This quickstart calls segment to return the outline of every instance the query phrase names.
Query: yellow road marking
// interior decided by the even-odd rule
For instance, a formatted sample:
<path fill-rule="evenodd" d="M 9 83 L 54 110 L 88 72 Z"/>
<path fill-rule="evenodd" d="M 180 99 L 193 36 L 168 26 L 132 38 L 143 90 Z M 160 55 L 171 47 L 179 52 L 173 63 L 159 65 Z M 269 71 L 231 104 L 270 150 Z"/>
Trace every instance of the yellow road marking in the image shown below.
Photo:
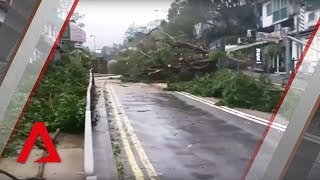
<path fill-rule="evenodd" d="M 113 97 L 113 93 L 110 91 L 109 95 L 112 106 L 112 107 L 116 121 L 116 124 L 118 129 L 120 133 L 121 138 L 123 143 L 126 154 L 128 158 L 128 161 L 132 169 L 134 176 L 136 180 L 144 180 L 143 174 L 136 161 L 133 154 L 128 138 L 123 126 L 125 125 L 121 122 L 121 119 L 119 115 L 121 113 L 116 109 L 118 109 L 116 104 L 115 97 Z"/>
<path fill-rule="evenodd" d="M 141 161 L 146 169 L 148 176 L 149 174 L 150 179 L 155 180 L 157 176 L 157 174 L 153 166 L 150 162 L 146 154 L 141 145 L 139 140 L 134 132 L 134 130 L 128 118 L 125 114 L 125 112 L 121 106 L 119 102 L 116 94 L 115 94 L 113 89 L 111 85 L 110 86 L 111 93 L 114 95 L 114 98 L 116 106 L 120 113 L 121 118 L 119 119 L 122 119 L 125 126 L 126 126 L 129 136 L 131 139 L 138 154 Z"/>

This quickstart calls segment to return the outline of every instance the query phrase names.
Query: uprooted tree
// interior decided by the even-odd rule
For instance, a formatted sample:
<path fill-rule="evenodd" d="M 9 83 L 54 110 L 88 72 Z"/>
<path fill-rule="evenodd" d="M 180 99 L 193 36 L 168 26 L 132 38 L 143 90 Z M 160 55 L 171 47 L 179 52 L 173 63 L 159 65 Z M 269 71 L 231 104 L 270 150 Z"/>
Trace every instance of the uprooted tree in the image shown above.
<path fill-rule="evenodd" d="M 229 1 L 223 0 L 205 0 L 203 1 L 190 0 L 179 2 L 177 1 L 172 4 L 168 14 L 168 22 L 159 20 L 150 23 L 146 26 L 131 25 L 126 33 L 126 39 L 119 53 L 116 63 L 110 63 L 110 71 L 121 74 L 129 80 L 161 80 L 171 78 L 175 78 L 180 75 L 185 76 L 187 80 L 191 78 L 196 74 L 213 73 L 219 68 L 218 62 L 223 59 L 229 59 L 221 52 L 215 51 L 210 53 L 209 45 L 215 38 L 222 37 L 234 36 L 234 34 L 241 35 L 245 34 L 246 30 L 252 28 L 255 24 L 255 20 L 252 8 L 253 4 L 251 0 L 244 1 L 236 0 Z M 206 24 L 207 29 L 202 32 L 202 36 L 200 39 L 195 32 L 195 27 L 200 24 Z"/>
<path fill-rule="evenodd" d="M 119 72 L 126 77 L 134 74 L 142 79 L 155 80 L 153 79 L 159 80 L 167 78 L 169 74 L 178 74 L 179 72 L 188 71 L 191 79 L 195 73 L 214 72 L 217 68 L 215 60 L 210 58 L 209 53 L 210 53 L 209 49 L 204 45 L 195 41 L 186 41 L 180 40 L 170 35 L 163 31 L 161 25 L 159 26 L 144 32 L 139 31 L 142 29 L 145 30 L 148 28 L 129 28 L 130 32 L 130 36 L 125 44 L 126 50 L 120 51 L 117 64 L 123 64 L 121 69 Z M 126 70 L 122 69 L 126 67 Z"/>
<path fill-rule="evenodd" d="M 123 80 L 138 81 L 143 81 L 166 80 L 168 85 L 167 90 L 188 92 L 195 95 L 215 97 L 222 100 L 218 104 L 234 107 L 246 108 L 270 112 L 274 109 L 281 93 L 269 80 L 268 78 L 263 76 L 259 79 L 250 76 L 240 72 L 240 67 L 244 68 L 250 64 L 250 53 L 247 57 L 241 54 L 235 53 L 229 53 L 228 56 L 223 51 L 213 50 L 210 45 L 215 38 L 222 38 L 227 39 L 228 36 L 232 36 L 233 40 L 245 35 L 247 29 L 254 28 L 255 24 L 255 19 L 252 0 L 205 0 L 201 1 L 195 0 L 187 0 L 173 3 L 169 12 L 168 17 L 169 21 L 158 21 L 151 26 L 146 26 L 142 27 L 134 25 L 130 27 L 126 33 L 127 39 L 119 50 L 117 61 L 109 64 L 112 72 L 123 75 Z M 201 29 L 199 34 L 199 27 L 205 24 L 205 30 Z M 229 69 L 237 69 L 237 72 Z"/>
<path fill-rule="evenodd" d="M 193 78 L 195 74 L 214 73 L 218 68 L 218 61 L 221 60 L 228 59 L 223 51 L 216 50 L 211 52 L 205 44 L 195 40 L 185 40 L 170 35 L 164 31 L 165 27 L 165 23 L 161 22 L 160 25 L 152 29 L 145 27 L 138 27 L 134 28 L 130 27 L 127 33 L 127 41 L 123 44 L 125 49 L 119 52 L 118 61 L 115 65 L 110 65 L 111 67 L 118 66 L 119 71 L 114 73 L 119 73 L 128 78 L 127 80 L 133 80 L 138 78 L 142 80 L 163 80 L 169 78 L 169 76 L 183 76 L 181 80 L 189 80 Z"/>

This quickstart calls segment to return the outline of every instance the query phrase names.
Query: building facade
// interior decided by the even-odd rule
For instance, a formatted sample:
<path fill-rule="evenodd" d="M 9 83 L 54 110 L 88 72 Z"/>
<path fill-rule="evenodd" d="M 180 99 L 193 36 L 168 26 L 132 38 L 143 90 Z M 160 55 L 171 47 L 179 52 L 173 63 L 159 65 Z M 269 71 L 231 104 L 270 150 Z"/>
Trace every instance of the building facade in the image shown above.
<path fill-rule="evenodd" d="M 278 51 L 275 51 L 276 55 L 270 60 L 270 56 L 268 56 L 270 46 L 266 46 L 263 50 L 264 55 L 262 58 L 264 62 L 270 61 L 272 71 L 276 73 L 291 73 L 305 46 L 300 43 L 282 38 L 288 35 L 302 41 L 302 42 L 307 43 L 311 33 L 320 17 L 320 1 L 310 0 L 258 0 L 256 4 L 257 24 L 257 40 L 259 40 L 261 35 L 269 34 L 269 40 L 272 35 L 280 38 L 277 43 Z M 318 53 L 314 52 L 315 53 L 310 52 L 304 61 L 304 67 L 300 67 L 304 73 L 308 74 L 312 73 L 317 60 L 319 60 Z M 315 42 L 320 45 L 320 40 L 315 38 Z"/>
<path fill-rule="evenodd" d="M 80 48 L 82 47 L 83 43 L 87 42 L 86 41 L 86 32 L 73 21 L 71 20 L 68 25 L 62 37 L 62 39 L 60 43 L 61 48 L 65 50 L 71 49 L 75 47 Z"/>

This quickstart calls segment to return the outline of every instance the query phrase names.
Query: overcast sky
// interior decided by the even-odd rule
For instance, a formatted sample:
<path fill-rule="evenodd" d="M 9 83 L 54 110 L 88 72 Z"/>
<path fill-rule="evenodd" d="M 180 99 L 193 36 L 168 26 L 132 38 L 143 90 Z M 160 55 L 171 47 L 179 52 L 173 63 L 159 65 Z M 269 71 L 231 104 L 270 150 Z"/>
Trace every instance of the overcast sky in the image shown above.
<path fill-rule="evenodd" d="M 99 49 L 105 46 L 110 46 L 114 43 L 119 44 L 123 42 L 124 33 L 131 24 L 135 23 L 140 25 L 144 25 L 149 22 L 154 20 L 161 19 L 166 19 L 169 7 L 173 0 L 80 0 L 76 10 L 81 13 L 85 14 L 85 18 L 81 21 L 87 26 L 84 28 L 87 34 L 87 43 L 84 44 L 90 47 L 90 49 L 93 49 L 93 38 L 89 36 L 92 34 L 96 35 L 96 48 Z"/>

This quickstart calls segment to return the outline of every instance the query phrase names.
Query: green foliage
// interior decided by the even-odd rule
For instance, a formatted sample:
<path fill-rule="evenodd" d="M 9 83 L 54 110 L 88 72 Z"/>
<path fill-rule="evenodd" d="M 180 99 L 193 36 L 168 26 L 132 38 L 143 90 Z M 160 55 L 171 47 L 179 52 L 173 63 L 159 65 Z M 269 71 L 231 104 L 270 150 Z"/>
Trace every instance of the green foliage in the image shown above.
<path fill-rule="evenodd" d="M 195 77 L 195 73 L 191 70 L 188 68 L 182 68 L 179 72 L 175 73 L 170 73 L 167 79 L 167 81 L 172 83 L 177 82 L 190 81 Z"/>
<path fill-rule="evenodd" d="M 86 97 L 91 56 L 89 50 L 84 49 L 76 53 L 72 52 L 63 55 L 61 60 L 56 61 L 52 60 L 47 69 L 40 84 L 31 100 L 27 110 L 20 124 L 19 125 L 17 133 L 14 135 L 12 140 L 7 147 L 5 156 L 12 156 L 17 155 L 17 148 L 22 146 L 26 136 L 32 127 L 35 121 L 44 121 L 49 131 L 54 131 L 59 128 L 64 132 L 69 133 L 82 133 L 84 128 Z M 26 98 L 26 94 L 22 93 L 23 94 L 17 94 L 14 101 L 14 106 L 16 106 L 20 98 Z M 27 88 L 31 83 L 29 77 L 24 77 L 24 83 L 21 88 Z M 10 115 L 16 118 L 17 114 L 13 111 Z M 0 128 L 0 136 L 1 132 L 2 125 Z"/>
<path fill-rule="evenodd" d="M 113 66 L 119 68 L 114 70 L 118 72 L 116 73 L 119 74 L 123 76 L 123 80 L 126 81 L 134 82 L 139 81 L 149 81 L 150 79 L 147 69 L 151 68 L 154 63 L 152 60 L 146 57 L 141 53 L 137 51 L 130 51 L 130 52 L 127 57 L 120 59 L 116 62 L 114 62 L 118 64 Z"/>
<path fill-rule="evenodd" d="M 168 86 L 168 90 L 185 91 L 189 92 L 190 93 L 202 96 L 211 97 L 217 97 L 221 98 L 222 96 L 223 88 L 224 90 L 227 85 L 229 80 L 233 74 L 231 70 L 223 70 L 217 72 L 213 74 L 209 74 L 202 76 L 197 76 L 191 81 L 187 82 L 183 82 L 169 83 Z"/>
<path fill-rule="evenodd" d="M 83 132 L 84 124 L 86 90 L 88 82 L 89 57 L 84 56 L 80 59 L 70 54 L 62 55 L 62 59 L 58 61 L 52 61 L 44 75 L 42 80 L 26 112 L 25 116 L 19 129 L 29 131 L 34 121 L 44 121 L 46 124 L 49 131 L 53 131 L 60 127 L 63 132 L 74 133 L 79 133 Z"/>
<path fill-rule="evenodd" d="M 175 37 L 183 35 L 188 38 L 194 38 L 194 25 L 201 23 L 208 25 L 208 27 L 202 35 L 203 40 L 208 43 L 217 37 L 233 35 L 245 35 L 247 29 L 255 28 L 255 17 L 254 13 L 253 0 L 245 0 L 247 1 L 239 0 L 224 1 L 200 0 L 190 0 L 186 1 L 178 2 L 173 2 L 169 10 L 168 15 L 169 22 L 167 28 L 164 30 Z"/>
<path fill-rule="evenodd" d="M 225 69 L 226 70 L 220 70 L 213 74 L 208 74 L 204 76 L 199 76 L 195 77 L 192 81 L 186 82 L 169 82 L 167 90 L 176 91 L 183 91 L 191 93 L 197 95 L 208 97 L 213 97 L 222 98 L 221 103 L 232 107 L 236 107 L 253 109 L 263 111 L 271 112 L 275 107 L 277 102 L 280 97 L 280 91 L 274 88 L 270 81 L 264 77 L 261 77 L 259 81 L 249 76 L 242 73 L 233 72 L 233 71 Z"/>
<path fill-rule="evenodd" d="M 177 72 L 174 73 L 170 71 L 168 66 L 172 65 L 177 64 L 177 61 L 180 54 L 188 55 L 187 50 L 183 50 L 169 47 L 171 46 L 166 44 L 159 46 L 161 47 L 152 50 L 147 54 L 153 58 L 148 57 L 138 50 L 126 50 L 122 52 L 118 55 L 118 60 L 110 63 L 109 66 L 109 72 L 114 74 L 118 74 L 123 76 L 122 80 L 126 81 L 135 82 L 149 82 L 156 79 L 149 73 L 157 69 L 161 69 L 163 73 L 159 73 L 159 77 L 161 74 L 161 79 L 163 80 L 168 78 L 180 80 L 190 80 L 194 77 L 193 73 L 188 70 L 183 68 Z"/>
<path fill-rule="evenodd" d="M 231 106 L 258 110 L 263 111 L 271 112 L 275 107 L 277 102 L 280 97 L 280 91 L 276 90 L 272 85 L 266 81 L 259 81 L 247 75 L 241 73 L 236 76 L 233 76 L 225 90 L 223 92 L 223 98 L 222 103 L 226 105 Z"/>
<path fill-rule="evenodd" d="M 209 59 L 214 62 L 217 63 L 218 61 L 224 59 L 222 58 L 226 58 L 226 56 L 225 52 L 224 52 L 220 50 L 215 50 L 209 53 Z"/>

